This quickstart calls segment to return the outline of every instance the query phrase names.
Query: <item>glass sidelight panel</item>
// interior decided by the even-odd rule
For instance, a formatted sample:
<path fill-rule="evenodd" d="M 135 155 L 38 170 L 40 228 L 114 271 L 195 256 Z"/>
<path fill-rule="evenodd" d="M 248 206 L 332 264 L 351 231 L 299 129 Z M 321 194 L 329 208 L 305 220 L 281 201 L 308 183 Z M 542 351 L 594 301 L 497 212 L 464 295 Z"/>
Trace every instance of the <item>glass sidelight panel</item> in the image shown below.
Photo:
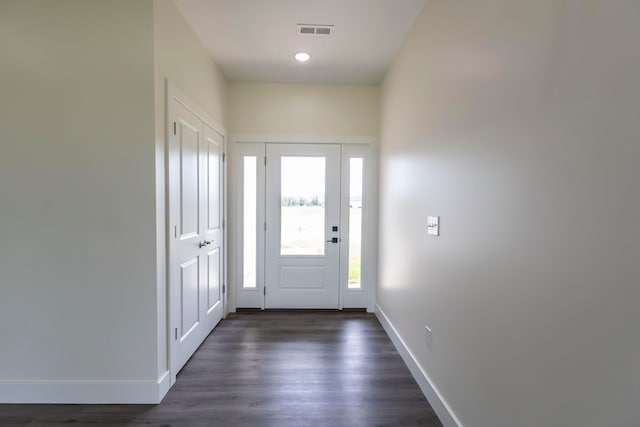
<path fill-rule="evenodd" d="M 287 256 L 292 255 L 325 255 L 325 198 L 326 162 L 324 157 L 290 157 L 282 156 L 281 161 L 281 226 L 280 253 Z"/>
<path fill-rule="evenodd" d="M 244 156 L 243 161 L 243 288 L 256 288 L 257 248 L 257 178 L 257 156 Z"/>
<path fill-rule="evenodd" d="M 362 204 L 363 182 L 363 158 L 350 158 L 349 169 L 350 182 L 349 197 L 349 244 L 348 289 L 357 289 L 361 288 L 362 240 Z"/>

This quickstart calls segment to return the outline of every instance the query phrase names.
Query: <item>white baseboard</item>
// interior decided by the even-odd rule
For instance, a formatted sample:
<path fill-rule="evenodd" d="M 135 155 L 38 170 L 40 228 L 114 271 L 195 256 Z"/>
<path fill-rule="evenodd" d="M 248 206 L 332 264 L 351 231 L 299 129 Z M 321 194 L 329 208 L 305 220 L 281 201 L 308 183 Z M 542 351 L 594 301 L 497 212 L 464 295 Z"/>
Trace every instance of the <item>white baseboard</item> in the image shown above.
<path fill-rule="evenodd" d="M 449 406 L 435 387 L 424 370 L 422 369 L 417 360 L 379 305 L 376 305 L 376 316 L 385 330 L 425 396 L 442 423 L 444 427 L 463 427 Z"/>
<path fill-rule="evenodd" d="M 105 381 L 101 382 L 85 381 L 73 381 L 69 382 L 55 381 L 0 381 L 0 403 L 24 404 L 29 403 L 54 404 L 158 404 L 170 389 L 170 376 L 168 370 L 156 381 Z"/>
<path fill-rule="evenodd" d="M 170 371 L 168 370 L 157 380 L 158 388 L 157 402 L 153 403 L 160 403 L 166 395 L 171 387 L 171 378 Z"/>

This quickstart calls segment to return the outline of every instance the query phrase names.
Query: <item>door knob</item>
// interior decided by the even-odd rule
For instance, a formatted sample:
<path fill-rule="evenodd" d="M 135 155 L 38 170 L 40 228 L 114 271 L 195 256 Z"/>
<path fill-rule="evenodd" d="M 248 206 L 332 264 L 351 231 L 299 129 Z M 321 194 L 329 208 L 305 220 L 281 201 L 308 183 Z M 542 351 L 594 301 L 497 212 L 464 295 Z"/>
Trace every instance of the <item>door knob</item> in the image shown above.
<path fill-rule="evenodd" d="M 206 246 L 214 242 L 208 240 L 204 240 L 204 241 L 199 242 L 198 247 L 199 245 L 199 248 L 205 247 Z"/>

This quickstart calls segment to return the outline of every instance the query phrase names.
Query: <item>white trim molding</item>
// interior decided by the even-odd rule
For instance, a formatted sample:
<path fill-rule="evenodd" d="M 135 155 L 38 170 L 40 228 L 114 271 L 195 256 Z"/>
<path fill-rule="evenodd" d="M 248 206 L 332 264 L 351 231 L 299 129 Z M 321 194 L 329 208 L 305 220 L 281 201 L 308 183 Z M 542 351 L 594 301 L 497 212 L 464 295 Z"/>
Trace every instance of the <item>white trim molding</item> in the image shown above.
<path fill-rule="evenodd" d="M 159 404 L 170 388 L 170 376 L 168 370 L 156 381 L 6 381 L 0 381 L 0 403 L 23 404 L 39 403 L 44 404 Z"/>
<path fill-rule="evenodd" d="M 377 139 L 373 137 L 361 136 L 332 136 L 310 135 L 264 135 L 242 134 L 231 134 L 228 139 L 235 143 L 300 143 L 323 144 L 368 144 L 373 146 L 377 146 Z"/>
<path fill-rule="evenodd" d="M 388 335 L 419 386 L 421 390 L 439 418 L 444 427 L 464 427 L 458 419 L 439 391 L 436 388 L 426 373 L 422 368 L 414 355 L 407 346 L 380 306 L 376 304 L 376 309 L 375 314 Z"/>

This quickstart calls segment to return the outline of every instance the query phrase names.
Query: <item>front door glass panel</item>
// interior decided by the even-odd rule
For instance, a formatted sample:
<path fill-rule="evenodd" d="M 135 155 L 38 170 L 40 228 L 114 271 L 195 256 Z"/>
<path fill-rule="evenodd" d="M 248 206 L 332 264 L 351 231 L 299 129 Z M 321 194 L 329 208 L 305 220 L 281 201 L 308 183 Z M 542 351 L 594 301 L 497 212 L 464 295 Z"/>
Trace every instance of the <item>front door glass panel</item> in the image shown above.
<path fill-rule="evenodd" d="M 325 203 L 326 163 L 324 157 L 298 157 L 282 156 L 281 161 L 281 227 L 280 254 L 284 256 L 323 256 L 325 252 Z"/>

